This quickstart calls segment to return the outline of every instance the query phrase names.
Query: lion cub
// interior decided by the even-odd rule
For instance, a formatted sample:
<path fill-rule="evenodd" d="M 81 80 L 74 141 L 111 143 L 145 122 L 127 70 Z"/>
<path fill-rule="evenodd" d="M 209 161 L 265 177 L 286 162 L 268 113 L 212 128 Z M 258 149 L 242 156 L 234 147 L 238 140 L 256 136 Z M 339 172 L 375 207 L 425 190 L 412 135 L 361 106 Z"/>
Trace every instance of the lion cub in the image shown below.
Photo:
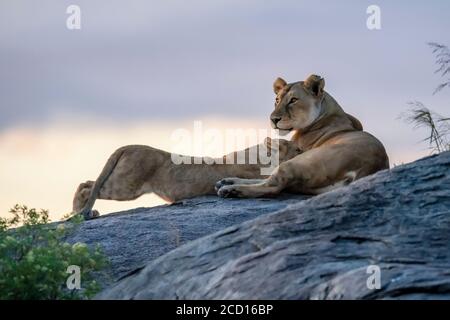
<path fill-rule="evenodd" d="M 269 151 L 271 158 L 278 157 L 280 163 L 291 159 L 301 153 L 296 143 L 287 140 L 266 138 L 264 143 L 236 152 L 224 156 L 213 164 L 207 164 L 203 161 L 199 164 L 174 164 L 171 153 L 147 146 L 139 145 L 131 145 L 122 147 L 115 151 L 110 157 L 96 181 L 87 181 L 80 184 L 74 196 L 73 203 L 73 213 L 82 215 L 87 219 L 100 215 L 97 211 L 92 209 L 96 199 L 102 199 L 123 201 L 136 199 L 145 193 L 154 193 L 169 202 L 175 202 L 179 200 L 207 194 L 216 194 L 215 187 L 216 182 L 227 177 L 237 177 L 247 179 L 260 179 L 263 165 L 257 156 L 257 164 L 225 164 L 227 159 L 236 159 L 240 156 L 245 156 L 244 160 L 249 159 L 252 152 L 258 153 L 259 148 Z M 193 161 L 189 163 L 197 163 Z"/>

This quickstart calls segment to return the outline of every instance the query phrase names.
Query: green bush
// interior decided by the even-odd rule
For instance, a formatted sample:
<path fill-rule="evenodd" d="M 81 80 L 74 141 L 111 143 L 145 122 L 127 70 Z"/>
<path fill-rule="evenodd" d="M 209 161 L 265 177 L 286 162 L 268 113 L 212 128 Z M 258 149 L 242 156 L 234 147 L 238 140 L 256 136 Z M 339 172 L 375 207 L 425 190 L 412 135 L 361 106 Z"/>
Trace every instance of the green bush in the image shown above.
<path fill-rule="evenodd" d="M 8 219 L 0 218 L 0 299 L 85 299 L 90 297 L 98 291 L 99 287 L 92 277 L 92 273 L 103 269 L 106 265 L 106 260 L 101 252 L 100 248 L 90 249 L 83 243 L 70 244 L 63 241 L 64 237 L 78 225 L 81 219 L 74 219 L 70 222 L 56 226 L 48 224 L 49 220 L 48 211 L 44 210 L 29 209 L 25 206 L 16 205 L 10 212 L 13 217 Z M 71 274 L 67 271 L 70 265 L 77 265 L 80 269 L 81 290 L 75 289 L 69 290 L 66 283 Z"/>

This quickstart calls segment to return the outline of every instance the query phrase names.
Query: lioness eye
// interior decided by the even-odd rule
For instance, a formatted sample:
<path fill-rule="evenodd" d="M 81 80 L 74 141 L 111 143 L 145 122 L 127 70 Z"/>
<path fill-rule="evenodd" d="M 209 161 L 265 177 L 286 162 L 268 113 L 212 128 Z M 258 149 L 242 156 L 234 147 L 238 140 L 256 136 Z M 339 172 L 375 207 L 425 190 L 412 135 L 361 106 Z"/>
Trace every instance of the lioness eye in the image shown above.
<path fill-rule="evenodd" d="M 296 103 L 294 102 L 298 101 L 298 99 L 294 97 L 290 99 L 289 103 L 291 104 L 292 103 Z"/>

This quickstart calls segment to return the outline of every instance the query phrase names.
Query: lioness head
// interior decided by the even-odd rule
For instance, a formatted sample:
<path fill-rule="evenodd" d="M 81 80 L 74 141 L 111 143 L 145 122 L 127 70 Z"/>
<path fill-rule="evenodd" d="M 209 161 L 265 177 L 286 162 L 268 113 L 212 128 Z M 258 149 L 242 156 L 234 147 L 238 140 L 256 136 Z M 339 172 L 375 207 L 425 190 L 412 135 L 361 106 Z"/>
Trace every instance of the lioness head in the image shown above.
<path fill-rule="evenodd" d="M 279 129 L 280 135 L 284 135 L 288 133 L 292 130 L 300 130 L 306 128 L 318 118 L 321 112 L 321 104 L 324 94 L 324 87 L 325 83 L 324 79 L 316 75 L 310 75 L 306 80 L 289 84 L 284 80 L 280 78 L 276 79 L 273 85 L 274 91 L 276 95 L 275 105 L 275 109 L 270 116 L 271 124 L 274 129 Z"/>

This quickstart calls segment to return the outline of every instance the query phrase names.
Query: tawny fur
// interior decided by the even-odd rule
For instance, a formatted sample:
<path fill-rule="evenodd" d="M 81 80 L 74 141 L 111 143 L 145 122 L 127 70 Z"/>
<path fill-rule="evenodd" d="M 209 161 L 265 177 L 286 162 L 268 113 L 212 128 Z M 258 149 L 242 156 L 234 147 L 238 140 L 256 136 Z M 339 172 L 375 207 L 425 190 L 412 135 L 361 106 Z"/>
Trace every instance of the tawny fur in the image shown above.
<path fill-rule="evenodd" d="M 268 178 L 261 176 L 260 163 L 250 165 L 234 164 L 185 164 L 177 165 L 172 162 L 170 153 L 146 146 L 128 146 L 120 148 L 111 156 L 97 180 L 83 183 L 77 189 L 73 203 L 73 212 L 81 214 L 88 218 L 99 214 L 92 209 L 96 199 L 125 200 L 133 200 L 146 193 L 154 193 L 170 202 L 197 196 L 216 193 L 222 197 L 253 197 L 274 196 L 283 191 L 310 194 L 317 194 L 329 191 L 358 179 L 389 167 L 389 161 L 382 143 L 364 130 L 359 120 L 343 111 L 339 104 L 324 90 L 325 80 L 317 75 L 311 75 L 304 81 L 289 84 L 279 77 L 275 82 L 273 87 L 276 94 L 275 110 L 271 114 L 272 125 L 282 133 L 294 132 L 291 141 L 280 140 L 280 164 Z M 249 152 L 250 148 L 240 152 Z"/>
<path fill-rule="evenodd" d="M 295 131 L 291 141 L 295 143 L 303 152 L 291 160 L 281 163 L 269 178 L 249 183 L 240 179 L 235 180 L 225 179 L 217 184 L 218 195 L 222 197 L 258 197 L 274 195 L 284 191 L 307 194 L 317 194 L 326 192 L 378 171 L 389 168 L 389 161 L 384 146 L 375 137 L 364 131 L 359 120 L 343 111 L 339 105 L 324 89 L 325 83 L 324 79 L 316 75 L 311 75 L 304 81 L 289 84 L 279 77 L 275 82 L 273 87 L 276 94 L 275 109 L 271 115 L 272 126 L 284 133 Z"/>
<path fill-rule="evenodd" d="M 277 140 L 273 143 L 271 139 L 267 138 L 264 143 L 247 149 L 223 156 L 221 160 L 225 164 L 174 164 L 169 152 L 142 145 L 131 145 L 119 148 L 110 157 L 96 181 L 88 181 L 80 184 L 74 196 L 73 205 L 73 213 L 83 214 L 86 218 L 98 217 L 98 212 L 92 209 L 96 199 L 116 200 L 120 201 L 133 200 L 147 193 L 154 193 L 169 202 L 175 202 L 179 200 L 207 194 L 216 194 L 215 186 L 216 182 L 226 177 L 255 178 L 261 178 L 261 164 L 258 156 L 256 164 L 226 164 L 228 159 L 234 158 L 234 163 L 238 163 L 238 154 L 245 155 L 246 163 L 250 160 L 250 152 L 257 155 L 262 146 L 279 158 L 280 163 L 291 159 L 301 152 L 295 143 L 287 140 Z M 190 157 L 192 163 L 194 163 L 194 158 Z"/>

